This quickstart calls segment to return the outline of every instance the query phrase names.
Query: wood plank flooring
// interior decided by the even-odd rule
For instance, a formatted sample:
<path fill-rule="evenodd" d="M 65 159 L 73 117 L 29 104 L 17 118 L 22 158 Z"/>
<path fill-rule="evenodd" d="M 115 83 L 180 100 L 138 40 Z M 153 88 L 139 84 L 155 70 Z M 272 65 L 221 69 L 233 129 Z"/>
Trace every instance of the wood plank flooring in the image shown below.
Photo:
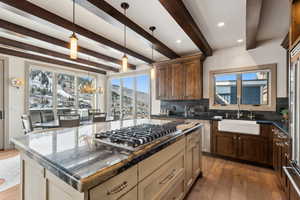
<path fill-rule="evenodd" d="M 20 185 L 18 185 L 1 192 L 0 193 L 0 200 L 19 200 L 20 189 Z M 0 160 L 7 159 L 11 157 L 17 156 L 20 153 L 16 150 L 12 150 L 8 151 L 0 151 Z"/>
<path fill-rule="evenodd" d="M 198 180 L 185 200 L 286 200 L 283 192 L 280 188 L 277 178 L 272 170 L 266 169 L 244 164 L 206 156 L 203 156 L 203 178 Z M 19 200 L 20 187 L 19 185 L 0 193 L 0 200 Z M 0 160 L 8 158 L 17 155 L 18 151 L 11 151 L 7 152 L 0 152 Z"/>
<path fill-rule="evenodd" d="M 280 186 L 276 176 L 272 170 L 253 166 L 230 161 L 206 156 L 203 156 L 203 178 L 198 180 L 185 200 L 286 200 L 285 196 Z"/>

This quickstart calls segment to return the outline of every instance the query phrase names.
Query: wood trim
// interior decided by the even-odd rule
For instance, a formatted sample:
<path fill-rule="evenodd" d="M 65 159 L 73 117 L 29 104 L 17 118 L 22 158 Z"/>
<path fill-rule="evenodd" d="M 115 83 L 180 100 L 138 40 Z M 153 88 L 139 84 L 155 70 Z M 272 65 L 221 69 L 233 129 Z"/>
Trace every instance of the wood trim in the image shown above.
<path fill-rule="evenodd" d="M 179 55 L 169 48 L 163 43 L 154 37 L 140 26 L 120 12 L 104 0 L 89 0 L 87 1 L 99 9 L 103 11 L 109 15 L 113 18 L 117 20 L 121 23 L 125 25 L 129 28 L 134 31 L 154 45 L 154 49 L 156 50 L 165 56 L 171 59 L 174 59 L 180 57 Z"/>
<path fill-rule="evenodd" d="M 19 51 L 14 50 L 6 48 L 0 47 L 0 54 L 2 54 L 14 56 L 32 60 L 35 60 L 48 63 L 59 65 L 64 67 L 68 67 L 74 69 L 87 71 L 97 73 L 106 75 L 106 72 L 98 69 L 91 68 L 84 66 L 76 64 L 58 60 L 33 54 L 26 53 Z"/>
<path fill-rule="evenodd" d="M 289 34 L 288 32 L 281 44 L 282 47 L 287 50 L 289 49 Z"/>
<path fill-rule="evenodd" d="M 171 0 L 173 1 L 167 0 L 159 0 L 160 2 L 173 18 L 177 23 L 184 31 L 196 45 L 203 53 L 206 56 L 212 56 L 213 52 L 213 51 L 203 34 L 186 7 L 185 6 L 182 0 Z"/>
<path fill-rule="evenodd" d="M 81 58 L 77 58 L 76 60 L 70 58 L 69 55 L 68 55 L 54 51 L 39 47 L 35 46 L 25 43 L 12 40 L 6 38 L 0 37 L 0 44 L 9 46 L 21 49 L 39 53 L 47 55 L 52 56 L 59 58 L 64 59 L 82 64 L 90 65 L 90 66 L 99 68 L 103 70 L 107 70 L 115 72 L 119 72 L 119 69 L 99 63 L 87 60 Z"/>
<path fill-rule="evenodd" d="M 108 39 L 102 36 L 83 27 L 76 24 L 74 24 L 70 21 L 63 18 L 40 7 L 25 0 L 1 0 L 1 2 L 25 12 L 42 19 L 71 31 L 72 31 L 85 37 L 110 47 L 144 61 L 148 63 L 154 63 L 151 59 L 144 56 L 119 44 Z"/>
<path fill-rule="evenodd" d="M 210 71 L 209 74 L 209 108 L 211 109 L 226 110 L 237 110 L 238 108 L 237 104 L 233 105 L 225 105 L 227 106 L 218 105 L 214 104 L 214 92 L 215 94 L 214 80 L 213 76 L 217 74 L 234 73 L 238 73 L 250 71 L 263 70 L 270 70 L 271 72 L 271 79 L 269 87 L 271 87 L 271 90 L 269 90 L 270 103 L 267 105 L 263 105 L 257 106 L 241 104 L 240 106 L 241 110 L 263 111 L 276 111 L 277 91 L 277 64 L 267 64 L 265 65 L 261 65 L 249 67 L 233 68 L 232 69 L 220 70 Z M 241 90 L 240 86 L 237 86 L 237 97 L 241 96 Z"/>
<path fill-rule="evenodd" d="M 13 32 L 31 37 L 45 42 L 69 49 L 69 43 L 64 41 L 45 34 L 38 32 L 16 24 L 0 19 L 0 27 Z M 81 46 L 78 46 L 78 52 L 92 56 L 100 59 L 114 63 L 121 65 L 121 60 L 105 55 L 89 49 L 85 48 Z M 131 69 L 137 69 L 135 68 L 137 67 L 132 64 L 128 64 Z"/>
<path fill-rule="evenodd" d="M 200 61 L 204 61 L 205 57 L 204 54 L 200 53 L 195 54 L 186 56 L 171 60 L 162 61 L 154 63 L 155 66 L 159 66 L 162 65 L 175 63 L 189 61 L 196 59 L 200 59 Z"/>
<path fill-rule="evenodd" d="M 257 47 L 257 43 L 256 39 L 261 19 L 261 13 L 263 0 L 246 0 L 246 49 L 248 50 L 253 49 Z"/>

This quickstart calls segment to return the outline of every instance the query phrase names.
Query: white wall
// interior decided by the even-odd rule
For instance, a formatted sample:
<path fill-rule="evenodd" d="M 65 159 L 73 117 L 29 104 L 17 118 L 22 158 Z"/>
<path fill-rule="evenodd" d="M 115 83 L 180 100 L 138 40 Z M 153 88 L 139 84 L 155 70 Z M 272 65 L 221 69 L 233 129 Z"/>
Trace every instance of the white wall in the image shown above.
<path fill-rule="evenodd" d="M 277 97 L 287 97 L 287 83 L 286 56 L 286 52 L 280 45 L 283 39 L 278 39 L 276 40 L 266 41 L 258 46 L 258 48 L 252 50 L 246 51 L 244 46 L 240 46 L 236 47 L 223 49 L 219 50 L 213 52 L 213 56 L 207 58 L 204 63 L 204 74 L 203 79 L 204 83 L 204 98 L 209 98 L 209 71 L 214 70 L 233 68 L 252 66 L 275 63 L 277 64 Z"/>
<path fill-rule="evenodd" d="M 21 119 L 21 115 L 26 112 L 26 98 L 25 93 L 26 89 L 25 86 L 19 89 L 12 87 L 9 83 L 9 88 L 8 92 L 9 98 L 8 108 L 9 119 L 8 117 L 9 125 L 8 129 L 9 133 L 4 133 L 10 137 L 8 138 L 16 137 L 24 135 L 22 128 Z M 25 82 L 28 79 L 25 77 L 26 71 L 25 62 L 36 63 L 43 65 L 60 68 L 67 71 L 72 71 L 72 69 L 64 67 L 46 63 L 39 62 L 12 56 L 2 55 L 0 53 L 0 58 L 8 58 L 8 63 L 9 67 L 8 72 L 10 81 L 13 78 L 22 78 Z M 99 100 L 97 105 L 101 110 L 105 110 L 106 99 L 105 94 L 98 94 L 98 98 Z M 97 86 L 106 88 L 106 75 L 99 74 L 97 77 Z M 80 70 L 77 71 L 80 72 Z"/>

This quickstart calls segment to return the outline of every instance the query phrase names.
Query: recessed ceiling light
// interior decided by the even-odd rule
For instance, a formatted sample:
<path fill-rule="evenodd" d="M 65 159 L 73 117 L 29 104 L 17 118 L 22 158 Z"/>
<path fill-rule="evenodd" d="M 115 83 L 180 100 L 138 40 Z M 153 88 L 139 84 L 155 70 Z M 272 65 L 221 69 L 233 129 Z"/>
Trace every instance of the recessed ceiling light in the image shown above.
<path fill-rule="evenodd" d="M 220 22 L 216 25 L 219 27 L 222 27 L 226 24 L 224 22 Z"/>
<path fill-rule="evenodd" d="M 237 41 L 238 43 L 242 43 L 243 41 L 243 39 L 238 39 Z"/>
<path fill-rule="evenodd" d="M 176 40 L 176 43 L 179 44 L 183 41 L 180 40 Z"/>

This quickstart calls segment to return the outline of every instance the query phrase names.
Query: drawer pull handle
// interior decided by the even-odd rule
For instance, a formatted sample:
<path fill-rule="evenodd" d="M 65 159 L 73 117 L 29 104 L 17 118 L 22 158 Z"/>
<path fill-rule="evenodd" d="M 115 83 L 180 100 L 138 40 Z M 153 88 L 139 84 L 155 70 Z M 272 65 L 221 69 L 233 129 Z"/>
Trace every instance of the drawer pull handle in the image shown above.
<path fill-rule="evenodd" d="M 166 183 L 170 180 L 175 176 L 177 170 L 175 169 L 173 169 L 172 172 L 161 181 L 158 183 L 161 185 Z"/>
<path fill-rule="evenodd" d="M 110 195 L 116 194 L 120 192 L 126 188 L 127 186 L 128 188 L 128 183 L 129 182 L 125 181 L 123 183 L 113 188 L 112 190 L 108 191 L 107 192 L 108 197 Z"/>

